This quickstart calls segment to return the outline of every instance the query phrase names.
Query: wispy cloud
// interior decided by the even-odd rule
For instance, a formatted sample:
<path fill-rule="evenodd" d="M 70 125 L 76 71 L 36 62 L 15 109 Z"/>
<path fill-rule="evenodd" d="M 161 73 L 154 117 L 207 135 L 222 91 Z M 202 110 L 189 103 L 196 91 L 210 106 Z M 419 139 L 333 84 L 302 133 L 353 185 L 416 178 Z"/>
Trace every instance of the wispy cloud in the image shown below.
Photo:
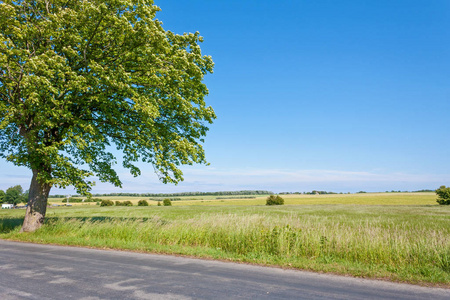
<path fill-rule="evenodd" d="M 335 170 L 290 170 L 268 169 L 222 169 L 207 167 L 192 167 L 184 169 L 184 176 L 185 180 L 177 185 L 165 185 L 159 182 L 155 175 L 150 171 L 143 171 L 141 176 L 135 178 L 128 174 L 121 174 L 123 185 L 123 191 L 134 192 L 170 192 L 193 191 L 207 191 L 253 189 L 262 189 L 276 192 L 287 191 L 309 191 L 313 189 L 335 191 L 340 192 L 365 190 L 370 191 L 399 190 L 415 190 L 425 188 L 436 188 L 440 185 L 450 181 L 450 174 L 411 174 L 399 172 L 394 173 L 345 171 Z M 100 183 L 93 190 L 100 192 L 121 191 L 106 184 Z"/>
<path fill-rule="evenodd" d="M 147 192 L 156 192 L 212 191 L 227 190 L 255 189 L 270 190 L 275 192 L 288 191 L 300 191 L 323 190 L 341 192 L 353 192 L 361 190 L 370 191 L 399 190 L 416 190 L 426 188 L 436 188 L 443 184 L 450 184 L 450 174 L 413 174 L 401 172 L 388 173 L 378 170 L 361 172 L 340 170 L 297 170 L 275 169 L 231 169 L 217 168 L 211 167 L 196 166 L 183 168 L 185 180 L 177 185 L 170 184 L 166 185 L 160 182 L 151 168 L 142 170 L 142 176 L 134 177 L 125 170 L 121 170 L 119 175 L 123 183 L 123 189 L 117 188 L 109 184 L 97 181 L 97 185 L 93 189 L 93 193 L 130 192 L 142 193 Z M 1 184 L 0 190 L 20 183 L 27 190 L 32 177 L 21 169 L 13 174 L 5 174 L 0 177 Z M 65 193 L 75 193 L 71 187 L 65 190 L 57 189 L 52 190 L 52 194 Z"/>

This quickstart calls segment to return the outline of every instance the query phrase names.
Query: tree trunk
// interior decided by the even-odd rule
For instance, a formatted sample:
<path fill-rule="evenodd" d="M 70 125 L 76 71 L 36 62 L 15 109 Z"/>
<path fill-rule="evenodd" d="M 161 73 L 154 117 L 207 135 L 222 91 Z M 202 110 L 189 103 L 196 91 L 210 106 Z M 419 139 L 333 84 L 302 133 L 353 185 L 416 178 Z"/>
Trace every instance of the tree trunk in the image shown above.
<path fill-rule="evenodd" d="M 51 187 L 51 185 L 46 183 L 41 183 L 38 179 L 38 170 L 33 170 L 33 175 L 29 191 L 29 195 L 27 208 L 23 225 L 20 232 L 33 232 L 39 228 L 40 228 L 44 221 L 46 212 L 48 197 Z"/>

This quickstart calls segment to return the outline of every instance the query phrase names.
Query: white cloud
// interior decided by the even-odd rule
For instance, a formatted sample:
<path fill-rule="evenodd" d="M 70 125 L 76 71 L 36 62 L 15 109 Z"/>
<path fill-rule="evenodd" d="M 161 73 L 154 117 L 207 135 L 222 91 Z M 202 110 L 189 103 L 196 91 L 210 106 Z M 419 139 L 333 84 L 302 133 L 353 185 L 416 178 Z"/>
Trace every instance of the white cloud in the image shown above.
<path fill-rule="evenodd" d="M 294 170 L 272 169 L 229 169 L 200 166 L 183 167 L 185 181 L 177 185 L 169 184 L 165 185 L 159 181 L 152 168 L 142 168 L 142 176 L 134 177 L 125 170 L 119 170 L 119 175 L 123 183 L 123 189 L 116 188 L 110 184 L 98 182 L 91 192 L 96 193 L 129 192 L 141 193 L 152 192 L 156 193 L 165 192 L 204 191 L 237 190 L 249 189 L 268 190 L 276 192 L 287 191 L 300 191 L 323 190 L 339 192 L 355 192 L 360 190 L 371 191 L 400 190 L 415 190 L 427 188 L 434 189 L 444 184 L 450 185 L 450 174 L 412 174 L 399 172 L 388 173 L 378 170 L 361 172 L 336 170 Z M 30 186 L 31 172 L 24 168 L 9 168 L 9 174 L 0 174 L 0 190 L 18 184 L 22 185 L 26 189 Z M 51 194 L 71 194 L 75 193 L 71 187 L 65 190 L 53 189 Z"/>
<path fill-rule="evenodd" d="M 143 171 L 142 176 L 135 178 L 128 174 L 122 174 L 123 190 L 130 192 L 156 192 L 208 191 L 254 189 L 270 190 L 275 192 L 288 191 L 297 191 L 324 190 L 340 192 L 365 190 L 370 191 L 399 190 L 416 190 L 426 188 L 435 188 L 450 181 L 450 175 L 423 174 L 393 173 L 344 171 L 336 170 L 289 170 L 267 169 L 221 169 L 209 167 L 190 167 L 184 169 L 184 176 L 185 180 L 177 185 L 165 185 L 159 182 L 152 171 Z M 100 184 L 93 189 L 100 192 L 119 191 L 109 185 Z"/>

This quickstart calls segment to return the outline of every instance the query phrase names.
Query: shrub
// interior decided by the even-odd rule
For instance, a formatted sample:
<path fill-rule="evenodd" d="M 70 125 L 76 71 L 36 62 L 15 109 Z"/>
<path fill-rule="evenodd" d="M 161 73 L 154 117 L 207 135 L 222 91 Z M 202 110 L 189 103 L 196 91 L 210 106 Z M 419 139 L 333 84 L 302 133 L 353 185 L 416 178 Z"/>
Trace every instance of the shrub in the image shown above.
<path fill-rule="evenodd" d="M 161 206 L 161 201 L 158 201 L 157 204 L 157 206 Z"/>
<path fill-rule="evenodd" d="M 113 206 L 114 204 L 114 202 L 110 200 L 102 200 L 100 204 L 100 206 Z"/>
<path fill-rule="evenodd" d="M 438 198 L 436 201 L 441 205 L 450 205 L 450 187 L 442 186 L 440 188 L 435 191 L 438 197 Z"/>
<path fill-rule="evenodd" d="M 122 202 L 118 201 L 115 201 L 115 205 L 118 206 L 122 206 L 123 205 Z"/>
<path fill-rule="evenodd" d="M 266 203 L 266 205 L 283 205 L 284 203 L 284 199 L 281 197 L 277 195 L 278 196 L 272 195 L 271 195 L 267 198 Z"/>
<path fill-rule="evenodd" d="M 132 202 L 130 201 L 124 201 L 122 205 L 125 206 L 133 206 Z"/>
<path fill-rule="evenodd" d="M 139 200 L 138 202 L 138 206 L 149 206 L 148 201 L 146 200 Z"/>
<path fill-rule="evenodd" d="M 166 206 L 171 206 L 172 204 L 170 199 L 167 198 L 163 200 L 163 205 Z"/>

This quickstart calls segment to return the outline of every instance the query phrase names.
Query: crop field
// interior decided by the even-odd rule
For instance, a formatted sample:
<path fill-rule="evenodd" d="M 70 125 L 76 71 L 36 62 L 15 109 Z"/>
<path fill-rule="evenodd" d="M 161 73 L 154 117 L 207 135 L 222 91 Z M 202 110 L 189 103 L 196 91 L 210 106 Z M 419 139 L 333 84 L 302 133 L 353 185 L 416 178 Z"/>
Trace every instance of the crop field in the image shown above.
<path fill-rule="evenodd" d="M 338 204 L 361 205 L 436 205 L 436 193 L 362 193 L 360 194 L 336 194 L 314 195 L 281 195 L 285 200 L 285 204 L 292 205 Z M 264 205 L 268 195 L 259 196 L 251 195 L 240 195 L 233 198 L 232 196 L 181 196 L 173 197 L 180 200 L 172 201 L 172 205 L 176 206 L 195 205 Z M 94 198 L 107 199 L 114 201 L 131 201 L 135 206 L 140 199 L 146 199 L 150 205 L 156 205 L 159 199 L 161 202 L 165 197 L 143 197 L 121 196 L 102 196 Z M 63 204 L 67 201 L 61 198 L 49 198 L 50 203 L 59 204 Z M 73 205 L 94 205 L 97 203 L 91 202 L 84 203 L 73 203 Z"/>
<path fill-rule="evenodd" d="M 370 278 L 375 278 L 426 285 L 440 286 L 450 288 L 450 207 L 437 205 L 435 193 L 382 193 L 378 194 L 328 195 L 284 195 L 286 206 L 264 206 L 265 196 L 254 199 L 185 199 L 173 202 L 173 207 L 156 206 L 154 202 L 149 207 L 104 207 L 81 204 L 77 206 L 48 208 L 46 225 L 34 233 L 19 233 L 25 210 L 0 210 L 0 238 L 33 242 L 129 250 L 133 251 L 175 254 L 325 272 Z M 136 202 L 142 198 L 133 197 Z"/>

